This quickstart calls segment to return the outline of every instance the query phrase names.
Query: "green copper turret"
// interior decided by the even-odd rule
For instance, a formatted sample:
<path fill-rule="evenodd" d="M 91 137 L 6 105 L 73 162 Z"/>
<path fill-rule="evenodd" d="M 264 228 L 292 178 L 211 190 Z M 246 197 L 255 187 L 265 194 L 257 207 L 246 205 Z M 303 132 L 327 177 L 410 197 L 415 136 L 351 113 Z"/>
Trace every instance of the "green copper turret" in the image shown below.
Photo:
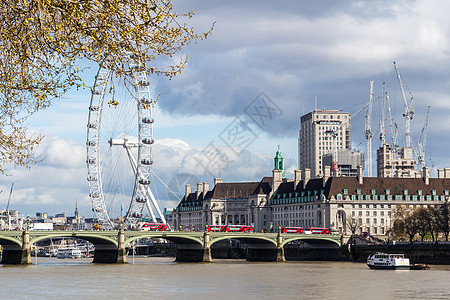
<path fill-rule="evenodd" d="M 274 159 L 274 170 L 282 170 L 282 178 L 286 178 L 284 168 L 284 159 L 282 155 L 280 150 L 280 146 L 278 146 L 278 151 L 277 149 L 276 155 Z"/>

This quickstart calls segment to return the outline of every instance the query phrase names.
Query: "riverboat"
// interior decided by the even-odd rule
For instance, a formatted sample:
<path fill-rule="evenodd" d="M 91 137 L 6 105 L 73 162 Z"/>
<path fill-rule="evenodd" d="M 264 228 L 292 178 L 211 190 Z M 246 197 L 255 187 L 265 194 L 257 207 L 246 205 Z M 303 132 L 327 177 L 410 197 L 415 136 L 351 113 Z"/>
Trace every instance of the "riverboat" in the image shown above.
<path fill-rule="evenodd" d="M 367 265 L 372 269 L 410 269 L 410 263 L 409 258 L 405 258 L 403 254 L 394 254 L 380 253 L 376 253 L 368 257 L 367 261 Z"/>
<path fill-rule="evenodd" d="M 82 256 L 81 250 L 77 248 L 59 248 L 57 252 L 57 258 L 61 259 L 70 258 L 81 258 Z"/>

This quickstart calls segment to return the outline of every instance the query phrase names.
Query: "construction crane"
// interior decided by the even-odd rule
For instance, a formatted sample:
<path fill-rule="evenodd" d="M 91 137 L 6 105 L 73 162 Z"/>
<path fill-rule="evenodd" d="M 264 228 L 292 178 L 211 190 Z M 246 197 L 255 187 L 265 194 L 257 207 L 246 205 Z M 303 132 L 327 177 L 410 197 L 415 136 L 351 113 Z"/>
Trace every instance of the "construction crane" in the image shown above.
<path fill-rule="evenodd" d="M 325 134 L 329 134 L 332 138 L 333 149 L 332 152 L 332 163 L 333 175 L 336 177 L 340 176 L 338 161 L 337 148 L 337 138 L 338 134 L 336 130 L 335 129 L 331 129 L 326 131 L 325 130 Z"/>
<path fill-rule="evenodd" d="M 398 147 L 398 126 L 396 122 L 394 122 L 391 109 L 390 102 L 389 94 L 386 91 L 386 106 L 388 111 L 389 117 L 389 121 L 391 137 L 391 145 L 393 150 L 396 151 L 397 151 Z"/>
<path fill-rule="evenodd" d="M 368 177 L 372 177 L 372 139 L 373 137 L 371 129 L 372 107 L 373 99 L 373 86 L 374 82 L 372 79 L 370 82 L 370 93 L 369 98 L 368 111 L 366 115 L 365 116 L 365 127 L 366 149 L 367 154 L 366 152 L 367 157 L 366 161 L 367 165 L 367 173 Z"/>
<path fill-rule="evenodd" d="M 358 115 L 369 106 L 371 106 L 375 98 L 372 97 L 369 101 L 361 107 L 358 111 L 351 115 L 349 119 L 345 122 L 342 123 L 335 128 L 332 128 L 324 132 L 328 135 L 333 139 L 332 142 L 333 147 L 332 151 L 332 155 L 333 175 L 336 176 L 340 176 L 339 165 L 337 150 L 337 141 L 338 133 L 339 129 L 350 123 L 352 119 Z M 371 81 L 371 86 L 373 87 L 373 81 Z M 371 90 L 371 94 L 373 94 L 373 88 Z"/>
<path fill-rule="evenodd" d="M 381 145 L 384 145 L 386 141 L 386 134 L 385 123 L 386 115 L 385 117 L 386 111 L 386 104 L 387 100 L 386 99 L 387 97 L 386 86 L 385 82 L 383 82 L 382 87 L 382 107 L 381 111 L 380 130 L 380 137 L 379 135 Z"/>
<path fill-rule="evenodd" d="M 423 126 L 419 140 L 417 144 L 417 148 L 418 149 L 414 148 L 417 156 L 417 161 L 418 165 L 422 168 L 425 167 L 425 152 L 427 136 L 428 126 L 429 120 L 430 106 L 428 106 L 427 111 L 425 122 L 424 126 Z"/>
<path fill-rule="evenodd" d="M 405 111 L 403 115 L 405 118 L 405 129 L 406 143 L 406 147 L 411 147 L 411 134 L 410 123 L 413 118 L 414 114 L 414 98 L 411 94 L 411 96 L 409 104 L 408 104 L 400 75 L 396 62 L 394 61 L 394 65 L 402 96 L 405 108 Z"/>
<path fill-rule="evenodd" d="M 8 219 L 8 230 L 11 230 L 11 219 L 9 211 L 9 207 L 12 194 L 13 190 L 14 183 L 12 183 L 9 196 L 6 208 L 6 212 Z"/>

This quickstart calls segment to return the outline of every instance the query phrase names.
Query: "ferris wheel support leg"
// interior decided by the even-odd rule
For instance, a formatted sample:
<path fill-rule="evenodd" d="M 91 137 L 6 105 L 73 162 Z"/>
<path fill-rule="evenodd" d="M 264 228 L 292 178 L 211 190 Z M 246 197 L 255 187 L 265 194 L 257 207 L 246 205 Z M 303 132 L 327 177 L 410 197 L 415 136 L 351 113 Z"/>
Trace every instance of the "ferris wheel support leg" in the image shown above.
<path fill-rule="evenodd" d="M 132 151 L 128 148 L 126 148 L 127 150 L 127 154 L 131 165 L 133 169 L 134 175 L 137 176 L 137 163 L 131 152 Z M 152 222 L 156 222 L 156 218 L 154 213 L 148 201 L 145 202 L 146 206 L 151 216 Z M 149 187 L 148 186 L 147 191 L 146 191 L 142 189 L 144 188 L 140 187 L 142 193 L 151 195 L 153 198 L 152 203 L 154 200 L 154 198 Z"/>
<path fill-rule="evenodd" d="M 149 203 L 149 201 L 146 201 L 145 203 L 148 210 L 151 216 L 152 220 L 152 222 L 156 222 L 156 217 L 154 213 L 152 208 L 151 207 Z"/>
<path fill-rule="evenodd" d="M 149 186 L 147 189 L 147 190 L 149 197 L 153 205 L 153 206 L 156 210 L 158 215 L 163 223 L 167 223 L 165 218 L 163 214 L 162 214 L 154 196 Z M 150 204 L 147 202 L 146 201 L 147 207 L 151 212 Z"/>

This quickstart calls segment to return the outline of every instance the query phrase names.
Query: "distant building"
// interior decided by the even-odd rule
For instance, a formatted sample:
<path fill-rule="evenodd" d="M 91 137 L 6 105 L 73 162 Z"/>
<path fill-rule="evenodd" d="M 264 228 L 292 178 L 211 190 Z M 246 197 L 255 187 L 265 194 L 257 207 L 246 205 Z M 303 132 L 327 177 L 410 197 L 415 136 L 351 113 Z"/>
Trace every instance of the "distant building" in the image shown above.
<path fill-rule="evenodd" d="M 379 148 L 377 152 L 377 177 L 386 177 L 409 178 L 421 177 L 421 171 L 417 170 L 415 161 L 413 156 L 413 152 L 412 148 L 407 147 L 403 147 L 398 149 L 393 149 L 390 144 L 386 143 Z"/>
<path fill-rule="evenodd" d="M 299 169 L 302 170 L 309 168 L 313 178 L 320 177 L 323 175 L 323 166 L 322 161 L 323 155 L 332 153 L 335 144 L 338 151 L 345 149 L 350 150 L 351 146 L 351 131 L 350 114 L 336 110 L 323 110 L 316 110 L 305 115 L 300 118 L 301 121 L 299 133 L 299 158 Z"/>
<path fill-rule="evenodd" d="M 358 152 L 353 152 L 347 149 L 337 150 L 337 159 L 339 172 L 339 176 L 350 177 L 357 177 L 357 166 L 364 166 L 365 162 L 365 154 Z M 322 175 L 326 166 L 333 168 L 333 153 L 328 153 L 322 156 Z"/>

